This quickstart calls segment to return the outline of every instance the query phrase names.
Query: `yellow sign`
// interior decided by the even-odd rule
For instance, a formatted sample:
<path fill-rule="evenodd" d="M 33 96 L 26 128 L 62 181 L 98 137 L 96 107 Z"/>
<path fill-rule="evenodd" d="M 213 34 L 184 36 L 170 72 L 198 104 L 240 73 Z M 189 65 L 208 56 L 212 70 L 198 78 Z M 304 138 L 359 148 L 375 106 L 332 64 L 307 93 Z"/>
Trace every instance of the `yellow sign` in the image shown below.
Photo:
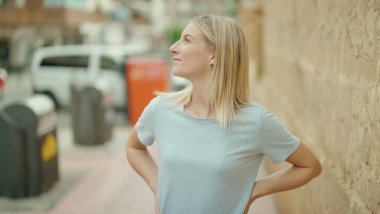
<path fill-rule="evenodd" d="M 45 140 L 43 144 L 41 149 L 42 159 L 45 162 L 49 161 L 57 155 L 57 143 L 55 138 L 53 134 L 51 133 L 49 133 L 45 138 Z"/>

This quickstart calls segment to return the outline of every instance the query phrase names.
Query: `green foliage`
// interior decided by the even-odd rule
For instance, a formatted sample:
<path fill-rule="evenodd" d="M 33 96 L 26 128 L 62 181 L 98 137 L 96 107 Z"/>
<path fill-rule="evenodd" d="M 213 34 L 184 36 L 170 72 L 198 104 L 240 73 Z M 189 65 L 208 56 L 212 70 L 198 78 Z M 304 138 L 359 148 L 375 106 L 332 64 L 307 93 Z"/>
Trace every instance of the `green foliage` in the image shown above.
<path fill-rule="evenodd" d="M 172 44 L 180 39 L 182 31 L 183 31 L 183 27 L 179 25 L 173 25 L 169 27 L 168 28 L 166 31 L 167 42 L 171 45 Z"/>

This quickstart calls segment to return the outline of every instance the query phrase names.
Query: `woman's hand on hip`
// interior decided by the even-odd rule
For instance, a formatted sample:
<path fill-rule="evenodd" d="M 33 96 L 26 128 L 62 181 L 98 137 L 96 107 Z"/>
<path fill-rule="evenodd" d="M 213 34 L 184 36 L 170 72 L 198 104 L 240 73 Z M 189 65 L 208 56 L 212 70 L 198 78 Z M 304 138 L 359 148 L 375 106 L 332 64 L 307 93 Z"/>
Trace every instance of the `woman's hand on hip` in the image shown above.
<path fill-rule="evenodd" d="M 248 214 L 249 209 L 251 205 L 254 201 L 260 197 L 258 191 L 258 185 L 262 185 L 257 183 L 259 182 L 257 181 L 256 181 L 253 187 L 251 194 L 244 210 L 243 214 Z"/>

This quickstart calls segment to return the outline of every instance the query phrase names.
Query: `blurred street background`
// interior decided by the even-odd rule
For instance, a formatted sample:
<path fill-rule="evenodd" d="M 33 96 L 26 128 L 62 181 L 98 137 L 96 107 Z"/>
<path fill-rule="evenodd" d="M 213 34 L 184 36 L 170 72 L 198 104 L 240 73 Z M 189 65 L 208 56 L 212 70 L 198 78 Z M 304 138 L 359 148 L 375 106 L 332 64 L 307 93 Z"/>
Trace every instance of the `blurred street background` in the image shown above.
<path fill-rule="evenodd" d="M 216 14 L 232 17 L 240 23 L 249 42 L 250 60 L 250 77 L 253 99 L 265 105 L 281 119 L 286 127 L 311 149 L 322 163 L 323 173 L 305 186 L 258 199 L 251 205 L 250 214 L 309 214 L 369 214 L 380 213 L 380 6 L 379 0 L 356 1 L 342 0 L 320 1 L 228 0 L 0 0 L 0 214 L 19 214 L 91 214 L 95 213 L 154 214 L 154 198 L 146 184 L 129 165 L 124 152 L 124 147 L 130 131 L 145 106 L 153 96 L 153 90 L 170 91 L 180 90 L 190 84 L 184 79 L 171 75 L 171 57 L 168 49 L 180 36 L 189 19 L 197 15 Z M 259 178 L 289 166 L 286 162 L 275 166 L 265 157 L 259 172 Z M 147 148 L 156 159 L 156 146 Z"/>
<path fill-rule="evenodd" d="M 149 214 L 154 212 L 154 198 L 147 186 L 127 162 L 124 147 L 131 128 L 142 109 L 152 97 L 152 89 L 169 90 L 180 90 L 188 84 L 186 80 L 170 75 L 169 46 L 176 41 L 190 18 L 198 14 L 217 13 L 235 17 L 237 2 L 203 1 L 123 0 L 17 0 L 13 1 L 1 0 L 0 5 L 0 66 L 3 84 L 0 93 L 0 107 L 4 113 L 15 117 L 31 109 L 32 113 L 19 121 L 27 132 L 31 130 L 37 132 L 26 137 L 32 140 L 17 141 L 17 134 L 6 134 L 15 130 L 11 123 L 5 119 L 0 133 L 3 164 L 0 168 L 2 176 L 1 182 L 0 213 L 114 213 Z M 41 149 L 42 159 L 55 145 L 57 150 L 51 158 L 37 163 L 39 171 L 46 175 L 38 177 L 38 181 L 33 183 L 30 174 L 14 173 L 14 167 L 19 171 L 28 171 L 32 160 L 21 155 L 34 148 L 22 145 L 26 143 L 36 144 L 37 150 Z M 277 207 L 274 198 L 270 196 L 257 202 L 254 211 L 264 213 L 277 213 Z M 36 186 L 37 191 L 24 191 L 20 188 L 11 189 L 9 193 L 4 186 L 18 184 L 24 188 L 25 183 L 16 183 L 22 176 L 26 177 L 26 186 Z M 88 136 L 101 132 L 101 128 L 109 131 L 95 137 L 104 139 L 99 141 Z M 41 134 L 41 124 L 49 120 L 54 121 L 44 127 L 49 130 Z M 29 162 L 25 168 L 13 163 L 14 160 Z M 104 125 L 93 129 L 89 128 L 93 123 L 100 123 Z M 26 109 L 15 111 L 17 104 L 24 105 Z M 156 149 L 154 145 L 149 149 L 156 159 Z M 36 127 L 24 121 L 35 119 Z M 21 151 L 12 144 L 21 143 Z M 263 167 L 260 171 L 260 176 L 266 175 Z M 145 78 L 138 82 L 136 75 Z M 139 69 L 145 69 L 145 73 L 138 73 Z M 85 98 L 93 95 L 93 101 Z M 44 95 L 45 100 L 35 95 Z M 101 93 L 97 98 L 93 93 Z M 54 136 L 52 142 L 50 136 Z"/>

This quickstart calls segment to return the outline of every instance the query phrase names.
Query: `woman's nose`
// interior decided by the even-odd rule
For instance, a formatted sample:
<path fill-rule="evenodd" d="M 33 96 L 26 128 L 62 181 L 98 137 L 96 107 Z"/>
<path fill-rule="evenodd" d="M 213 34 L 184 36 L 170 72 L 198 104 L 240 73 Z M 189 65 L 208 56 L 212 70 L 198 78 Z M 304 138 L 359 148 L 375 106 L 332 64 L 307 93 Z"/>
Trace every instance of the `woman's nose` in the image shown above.
<path fill-rule="evenodd" d="M 178 53 L 178 51 L 176 47 L 178 41 L 174 43 L 169 49 L 170 52 L 173 53 Z"/>

